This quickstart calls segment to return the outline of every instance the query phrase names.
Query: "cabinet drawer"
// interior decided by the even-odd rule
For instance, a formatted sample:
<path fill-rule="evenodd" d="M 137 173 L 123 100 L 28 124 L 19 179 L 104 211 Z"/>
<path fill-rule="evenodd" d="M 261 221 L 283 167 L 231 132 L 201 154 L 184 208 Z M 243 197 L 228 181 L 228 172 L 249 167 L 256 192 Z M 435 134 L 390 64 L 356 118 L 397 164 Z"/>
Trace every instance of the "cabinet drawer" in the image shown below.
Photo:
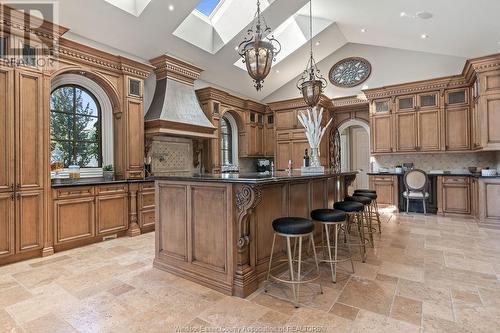
<path fill-rule="evenodd" d="M 443 177 L 443 183 L 446 184 L 459 184 L 463 185 L 464 184 L 468 184 L 469 180 L 469 177 L 464 177 L 456 176 L 458 177 L 450 176 L 447 176 Z"/>
<path fill-rule="evenodd" d="M 128 185 L 126 184 L 114 184 L 110 185 L 102 185 L 98 187 L 97 188 L 97 194 L 101 195 L 104 194 L 109 194 L 126 193 L 128 190 Z"/>
<path fill-rule="evenodd" d="M 140 186 L 140 190 L 143 191 L 154 191 L 155 189 L 155 183 L 153 182 L 148 182 L 146 183 L 141 183 Z"/>
<path fill-rule="evenodd" d="M 276 132 L 276 137 L 278 141 L 285 140 L 290 140 L 290 132 Z"/>
<path fill-rule="evenodd" d="M 59 199 L 65 198 L 76 198 L 92 196 L 94 195 L 94 187 L 90 186 L 83 186 L 79 187 L 65 188 L 57 189 L 55 192 L 55 197 Z"/>
<path fill-rule="evenodd" d="M 153 210 L 151 211 L 144 211 L 140 213 L 140 222 L 139 220 L 140 226 L 141 228 L 145 227 L 154 226 L 155 224 L 155 211 Z"/>
<path fill-rule="evenodd" d="M 143 209 L 154 208 L 155 206 L 155 192 L 145 192 L 140 195 L 141 199 L 140 203 L 140 207 L 141 211 Z"/>
<path fill-rule="evenodd" d="M 371 176 L 372 181 L 377 182 L 393 182 L 393 177 L 391 176 Z"/>

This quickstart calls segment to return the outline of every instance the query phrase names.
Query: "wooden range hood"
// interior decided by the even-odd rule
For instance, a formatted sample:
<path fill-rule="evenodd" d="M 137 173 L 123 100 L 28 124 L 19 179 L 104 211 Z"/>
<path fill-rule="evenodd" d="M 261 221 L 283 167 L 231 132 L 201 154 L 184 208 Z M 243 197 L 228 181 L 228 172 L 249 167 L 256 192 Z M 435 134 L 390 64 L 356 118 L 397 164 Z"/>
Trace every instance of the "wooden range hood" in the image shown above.
<path fill-rule="evenodd" d="M 209 120 L 201 108 L 194 89 L 194 81 L 198 79 L 202 70 L 194 66 L 167 55 L 163 55 L 150 61 L 155 68 L 155 72 L 157 79 L 157 83 L 152 103 L 145 117 L 145 133 L 147 137 L 158 136 L 174 136 L 200 138 L 216 138 L 216 129 Z"/>

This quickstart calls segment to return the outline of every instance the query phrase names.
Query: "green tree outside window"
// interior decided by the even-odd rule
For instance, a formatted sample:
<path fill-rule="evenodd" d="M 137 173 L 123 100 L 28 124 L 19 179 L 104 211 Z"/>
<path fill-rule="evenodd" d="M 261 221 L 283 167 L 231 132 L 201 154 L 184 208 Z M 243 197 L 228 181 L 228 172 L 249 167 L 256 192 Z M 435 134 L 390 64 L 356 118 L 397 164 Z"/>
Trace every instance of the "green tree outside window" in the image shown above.
<path fill-rule="evenodd" d="M 51 148 L 53 158 L 61 159 L 66 168 L 70 165 L 78 165 L 83 168 L 102 167 L 101 112 L 100 107 L 95 97 L 88 91 L 82 87 L 71 85 L 66 85 L 58 88 L 53 91 L 51 95 L 50 105 L 51 109 Z M 56 157 L 53 155 L 61 155 Z"/>

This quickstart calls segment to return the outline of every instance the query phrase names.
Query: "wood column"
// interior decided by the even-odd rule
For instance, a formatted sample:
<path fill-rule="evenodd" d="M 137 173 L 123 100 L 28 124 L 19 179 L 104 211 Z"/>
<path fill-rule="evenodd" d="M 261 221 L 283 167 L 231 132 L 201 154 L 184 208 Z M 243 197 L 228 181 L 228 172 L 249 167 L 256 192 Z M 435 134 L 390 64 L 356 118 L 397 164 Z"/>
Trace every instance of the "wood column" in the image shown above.
<path fill-rule="evenodd" d="M 131 237 L 140 236 L 141 232 L 138 222 L 138 192 L 139 186 L 138 182 L 133 184 L 130 184 L 129 189 L 129 228 L 127 231 L 127 235 Z"/>

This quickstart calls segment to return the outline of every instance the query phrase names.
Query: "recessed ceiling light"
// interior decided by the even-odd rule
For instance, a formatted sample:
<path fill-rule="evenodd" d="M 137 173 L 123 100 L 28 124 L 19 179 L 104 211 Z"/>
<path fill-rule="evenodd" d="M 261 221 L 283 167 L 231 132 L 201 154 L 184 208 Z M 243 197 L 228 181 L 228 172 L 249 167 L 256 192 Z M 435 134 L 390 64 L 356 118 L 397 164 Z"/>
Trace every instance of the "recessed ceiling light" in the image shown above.
<path fill-rule="evenodd" d="M 169 11 L 174 11 L 175 8 L 174 5 L 170 4 L 168 7 Z"/>
<path fill-rule="evenodd" d="M 236 52 L 239 48 L 238 46 L 235 46 L 234 50 L 235 49 Z"/>
<path fill-rule="evenodd" d="M 276 70 L 276 73 L 279 74 L 281 72 L 278 70 Z"/>
<path fill-rule="evenodd" d="M 320 44 L 320 41 L 318 41 L 314 44 L 317 46 L 321 45 Z"/>
<path fill-rule="evenodd" d="M 424 11 L 416 13 L 416 17 L 422 19 L 431 19 L 433 16 L 433 14 L 429 12 Z"/>
<path fill-rule="evenodd" d="M 400 17 L 406 17 L 409 15 L 405 12 L 401 12 L 400 15 Z"/>
<path fill-rule="evenodd" d="M 425 34 L 422 34 L 421 37 L 422 39 L 426 39 L 429 38 L 429 35 Z"/>
<path fill-rule="evenodd" d="M 361 28 L 361 32 L 363 33 L 367 32 L 367 29 L 365 28 Z"/>

